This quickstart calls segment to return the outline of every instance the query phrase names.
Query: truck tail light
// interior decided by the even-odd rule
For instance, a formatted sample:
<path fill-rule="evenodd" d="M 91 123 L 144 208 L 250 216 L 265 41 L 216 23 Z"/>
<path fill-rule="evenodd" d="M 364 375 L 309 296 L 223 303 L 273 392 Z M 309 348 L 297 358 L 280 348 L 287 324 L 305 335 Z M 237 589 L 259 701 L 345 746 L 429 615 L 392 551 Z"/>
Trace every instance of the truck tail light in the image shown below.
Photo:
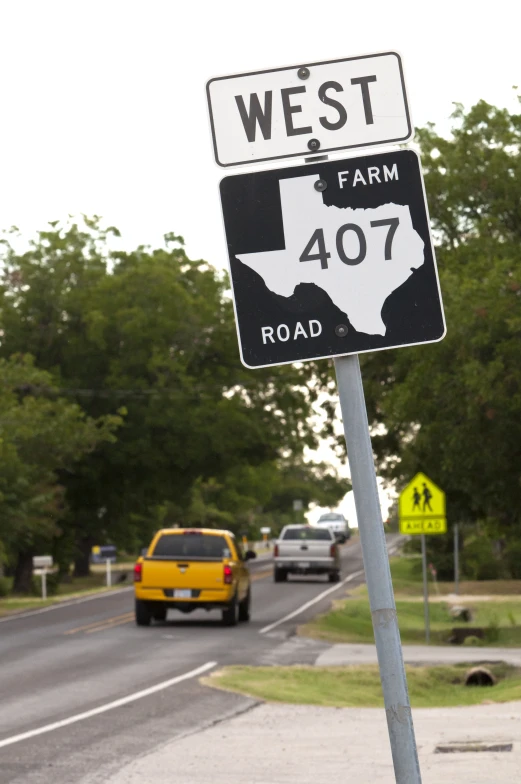
<path fill-rule="evenodd" d="M 274 547 L 274 557 L 278 557 L 279 555 L 279 547 L 277 543 Z"/>
<path fill-rule="evenodd" d="M 335 543 L 331 545 L 330 550 L 330 557 L 335 557 L 337 552 L 337 547 L 336 543 Z"/>
<path fill-rule="evenodd" d="M 142 563 L 136 563 L 134 567 L 134 582 L 141 582 L 142 580 L 142 567 L 143 567 Z"/>
<path fill-rule="evenodd" d="M 224 567 L 224 584 L 232 584 L 233 580 L 233 571 L 229 564 L 225 564 Z"/>

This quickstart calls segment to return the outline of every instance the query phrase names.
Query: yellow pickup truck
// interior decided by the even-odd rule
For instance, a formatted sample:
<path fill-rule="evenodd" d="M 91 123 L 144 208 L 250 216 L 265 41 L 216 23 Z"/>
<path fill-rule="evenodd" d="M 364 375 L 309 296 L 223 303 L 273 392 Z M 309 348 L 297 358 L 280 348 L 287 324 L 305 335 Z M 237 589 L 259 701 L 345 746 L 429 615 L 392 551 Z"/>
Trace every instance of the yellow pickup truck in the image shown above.
<path fill-rule="evenodd" d="M 176 528 L 158 530 L 148 549 L 147 554 L 139 558 L 134 568 L 135 608 L 136 625 L 149 626 L 152 619 L 163 622 L 170 608 L 186 613 L 199 609 L 221 611 L 223 624 L 233 627 L 239 621 L 249 621 L 251 597 L 250 574 L 245 562 L 257 556 L 253 550 L 243 553 L 242 548 L 229 530 Z"/>

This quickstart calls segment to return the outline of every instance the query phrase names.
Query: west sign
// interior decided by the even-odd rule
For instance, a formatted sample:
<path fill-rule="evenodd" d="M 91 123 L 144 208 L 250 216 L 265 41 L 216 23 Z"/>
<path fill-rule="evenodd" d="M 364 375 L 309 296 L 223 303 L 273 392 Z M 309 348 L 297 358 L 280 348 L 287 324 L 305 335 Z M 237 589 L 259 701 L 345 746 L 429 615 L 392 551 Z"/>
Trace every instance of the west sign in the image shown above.
<path fill-rule="evenodd" d="M 408 105 L 401 59 L 395 51 L 362 56 L 213 78 L 206 85 L 216 163 L 223 167 L 373 145 L 401 143 L 411 139 L 413 131 Z"/>

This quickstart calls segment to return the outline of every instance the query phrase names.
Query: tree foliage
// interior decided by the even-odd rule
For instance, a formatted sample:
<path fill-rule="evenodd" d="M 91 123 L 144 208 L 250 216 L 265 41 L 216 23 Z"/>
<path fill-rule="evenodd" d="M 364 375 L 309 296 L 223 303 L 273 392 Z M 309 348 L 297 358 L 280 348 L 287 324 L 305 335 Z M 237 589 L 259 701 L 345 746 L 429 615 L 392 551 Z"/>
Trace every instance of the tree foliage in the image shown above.
<path fill-rule="evenodd" d="M 519 533 L 521 518 L 521 480 L 519 467 L 521 422 L 521 116 L 480 102 L 466 113 L 460 105 L 455 108 L 452 138 L 441 138 L 432 125 L 417 132 L 422 153 L 428 199 L 434 231 L 447 324 L 447 336 L 441 343 L 365 356 L 363 366 L 370 417 L 377 434 L 372 440 L 381 472 L 400 487 L 418 470 L 423 470 L 447 492 L 448 512 L 451 521 L 486 520 L 490 530 L 498 534 Z"/>
<path fill-rule="evenodd" d="M 66 557 L 75 550 L 78 573 L 86 572 L 91 545 L 111 541 L 131 551 L 146 543 L 157 525 L 174 522 L 240 527 L 255 509 L 272 504 L 290 467 L 297 464 L 303 479 L 309 474 L 308 501 L 328 497 L 334 503 L 347 488 L 319 466 L 306 468 L 301 458 L 305 447 L 316 448 L 318 438 L 310 418 L 326 377 L 317 379 L 313 365 L 290 365 L 251 372 L 240 364 L 227 278 L 203 261 L 191 261 L 184 252 L 182 236 L 166 235 L 163 248 L 139 247 L 132 251 L 117 250 L 117 229 L 103 229 L 98 218 L 49 226 L 21 253 L 16 235 L 4 238 L 0 354 L 5 358 L 29 350 L 37 366 L 52 375 L 64 401 L 78 406 L 94 421 L 120 413 L 123 419 L 115 441 L 102 439 L 73 466 L 59 467 L 59 479 L 66 498 L 60 543 Z"/>
<path fill-rule="evenodd" d="M 78 460 L 104 442 L 115 442 L 114 434 L 122 419 L 116 416 L 101 417 L 96 420 L 86 416 L 79 406 L 60 397 L 49 374 L 35 368 L 31 358 L 20 356 L 0 361 L 0 540 L 4 551 L 16 565 L 15 575 L 15 588 L 29 588 L 33 555 L 42 554 L 52 540 L 60 535 L 62 522 L 67 512 L 64 489 L 58 478 L 74 471 Z"/>

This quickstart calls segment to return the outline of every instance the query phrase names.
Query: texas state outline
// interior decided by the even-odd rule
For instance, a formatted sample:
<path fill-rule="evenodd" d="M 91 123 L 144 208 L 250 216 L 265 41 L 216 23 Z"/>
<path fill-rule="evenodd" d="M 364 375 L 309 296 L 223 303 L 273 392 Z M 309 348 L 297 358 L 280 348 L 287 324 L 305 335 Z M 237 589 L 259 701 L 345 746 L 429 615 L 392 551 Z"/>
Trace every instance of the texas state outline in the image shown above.
<path fill-rule="evenodd" d="M 300 283 L 313 283 L 325 291 L 334 303 L 348 318 L 351 324 L 357 331 L 373 335 L 385 335 L 386 327 L 380 314 L 387 297 L 404 283 L 414 271 L 424 264 L 424 242 L 413 227 L 409 207 L 388 203 L 375 208 L 355 209 L 324 205 L 322 194 L 315 189 L 316 174 L 281 179 L 279 183 L 285 244 L 284 250 L 236 254 L 236 258 L 259 274 L 271 292 L 289 298 Z M 347 224 L 356 224 L 363 232 L 367 248 L 365 258 L 359 264 L 351 265 L 341 260 L 337 246 L 338 229 Z M 327 268 L 323 268 L 320 261 L 298 261 L 316 229 L 323 229 L 326 250 L 330 255 L 327 261 Z M 360 242 L 356 231 L 348 229 L 342 232 L 342 247 L 347 258 L 356 259 L 360 252 Z M 399 222 L 393 238 L 390 259 L 385 259 L 385 247 L 389 226 L 371 227 L 371 222 L 398 218 Z M 312 252 L 317 253 L 316 242 Z"/>

